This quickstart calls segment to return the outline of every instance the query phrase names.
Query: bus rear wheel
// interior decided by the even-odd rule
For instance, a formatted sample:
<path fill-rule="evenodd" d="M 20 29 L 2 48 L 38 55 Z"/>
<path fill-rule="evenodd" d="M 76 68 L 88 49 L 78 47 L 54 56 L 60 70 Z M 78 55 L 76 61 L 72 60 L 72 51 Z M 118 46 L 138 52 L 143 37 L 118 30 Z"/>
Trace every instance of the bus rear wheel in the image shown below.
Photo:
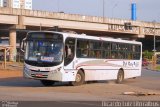
<path fill-rule="evenodd" d="M 124 80 L 124 74 L 123 70 L 119 70 L 118 75 L 117 73 L 117 78 L 116 82 L 117 84 L 121 84 Z"/>
<path fill-rule="evenodd" d="M 44 80 L 40 80 L 43 85 L 46 86 L 52 86 L 55 82 L 56 81 Z"/>
<path fill-rule="evenodd" d="M 79 70 L 77 74 L 76 75 L 75 81 L 70 82 L 71 85 L 73 86 L 77 86 L 82 85 L 85 81 L 85 76 L 82 70 Z"/>

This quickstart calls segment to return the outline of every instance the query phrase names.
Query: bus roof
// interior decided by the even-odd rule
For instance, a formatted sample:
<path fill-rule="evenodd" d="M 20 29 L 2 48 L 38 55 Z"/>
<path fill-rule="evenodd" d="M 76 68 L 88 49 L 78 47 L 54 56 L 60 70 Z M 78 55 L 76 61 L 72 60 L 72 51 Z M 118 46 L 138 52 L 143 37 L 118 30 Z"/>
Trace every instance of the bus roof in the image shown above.
<path fill-rule="evenodd" d="M 66 36 L 64 37 L 70 37 L 84 39 L 100 40 L 104 41 L 108 41 L 115 42 L 124 43 L 137 44 L 142 45 L 142 43 L 134 40 L 124 40 L 120 38 L 117 39 L 109 37 L 104 37 L 92 36 L 84 34 L 76 34 L 63 32 L 49 31 L 32 31 L 27 33 L 37 33 L 35 32 L 40 33 L 40 32 L 49 33 L 56 33 L 61 34 Z"/>

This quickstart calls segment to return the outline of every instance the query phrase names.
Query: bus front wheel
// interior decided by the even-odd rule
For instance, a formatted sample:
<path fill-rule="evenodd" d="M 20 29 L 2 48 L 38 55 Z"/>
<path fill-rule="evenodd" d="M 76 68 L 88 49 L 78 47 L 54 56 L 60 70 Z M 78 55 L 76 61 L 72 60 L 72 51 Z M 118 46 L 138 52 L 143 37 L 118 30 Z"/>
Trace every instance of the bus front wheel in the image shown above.
<path fill-rule="evenodd" d="M 55 82 L 56 81 L 44 80 L 40 80 L 43 85 L 46 86 L 52 86 Z"/>
<path fill-rule="evenodd" d="M 74 86 L 78 86 L 83 84 L 85 80 L 85 76 L 82 70 L 79 70 L 77 74 L 76 75 L 75 81 L 70 82 L 71 85 Z"/>
<path fill-rule="evenodd" d="M 117 78 L 116 82 L 117 84 L 121 84 L 123 82 L 124 78 L 124 74 L 123 70 L 119 70 L 118 75 L 117 73 Z"/>

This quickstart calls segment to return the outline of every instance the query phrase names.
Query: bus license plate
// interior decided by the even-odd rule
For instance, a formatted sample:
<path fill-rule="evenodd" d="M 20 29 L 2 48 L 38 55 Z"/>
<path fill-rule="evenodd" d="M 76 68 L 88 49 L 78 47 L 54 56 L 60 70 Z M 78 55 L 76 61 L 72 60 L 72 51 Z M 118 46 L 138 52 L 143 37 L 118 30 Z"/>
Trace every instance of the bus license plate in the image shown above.
<path fill-rule="evenodd" d="M 43 75 L 41 74 L 35 74 L 36 77 L 43 77 Z"/>

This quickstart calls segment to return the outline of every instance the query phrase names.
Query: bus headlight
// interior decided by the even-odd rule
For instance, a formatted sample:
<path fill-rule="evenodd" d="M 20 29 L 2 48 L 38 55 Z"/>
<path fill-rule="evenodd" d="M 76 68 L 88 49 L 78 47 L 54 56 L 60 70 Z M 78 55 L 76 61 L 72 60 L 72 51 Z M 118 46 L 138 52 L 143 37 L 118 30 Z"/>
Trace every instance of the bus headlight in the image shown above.
<path fill-rule="evenodd" d="M 25 66 L 24 67 L 24 71 L 27 71 L 27 73 L 29 69 Z"/>
<path fill-rule="evenodd" d="M 62 67 L 58 67 L 60 68 L 57 68 L 57 71 L 60 71 Z"/>

